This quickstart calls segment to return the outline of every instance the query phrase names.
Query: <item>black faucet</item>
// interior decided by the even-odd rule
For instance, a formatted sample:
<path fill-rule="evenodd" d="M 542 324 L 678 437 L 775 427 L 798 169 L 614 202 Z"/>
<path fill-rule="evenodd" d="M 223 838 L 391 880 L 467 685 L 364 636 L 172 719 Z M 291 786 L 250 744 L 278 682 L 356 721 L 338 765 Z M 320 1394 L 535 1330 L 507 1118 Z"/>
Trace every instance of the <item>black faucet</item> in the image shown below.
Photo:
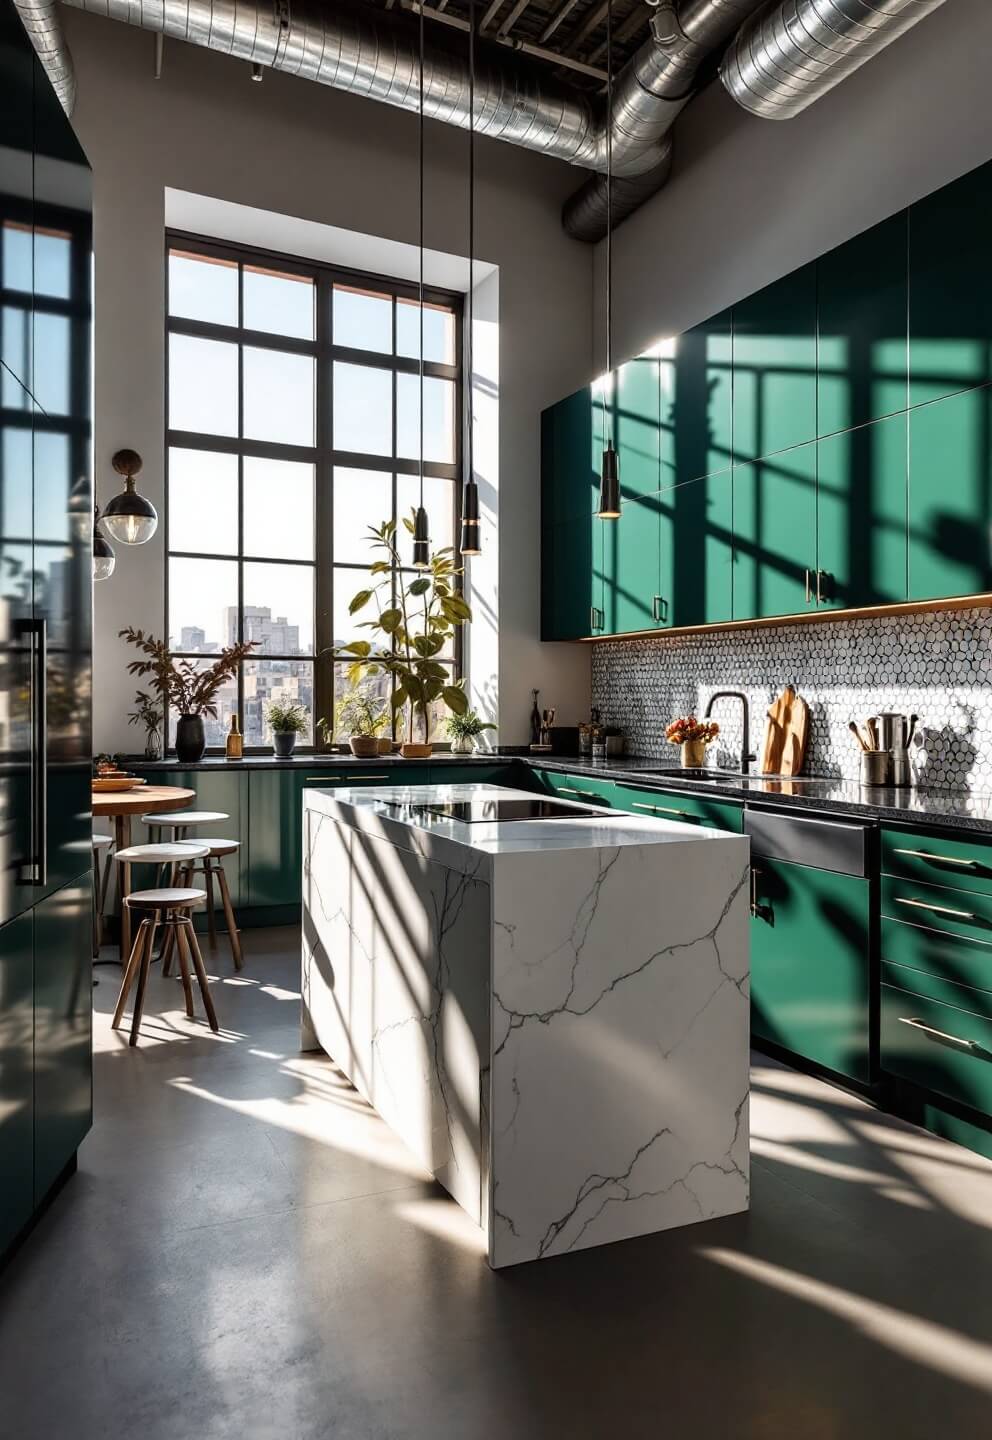
<path fill-rule="evenodd" d="M 713 694 L 708 702 L 704 718 L 709 718 L 716 701 L 723 698 L 732 698 L 737 699 L 741 702 L 743 711 L 743 737 L 740 764 L 741 773 L 745 775 L 749 774 L 749 766 L 751 761 L 757 759 L 756 754 L 749 752 L 748 748 L 750 735 L 749 704 L 747 696 L 742 692 L 722 690 Z"/>

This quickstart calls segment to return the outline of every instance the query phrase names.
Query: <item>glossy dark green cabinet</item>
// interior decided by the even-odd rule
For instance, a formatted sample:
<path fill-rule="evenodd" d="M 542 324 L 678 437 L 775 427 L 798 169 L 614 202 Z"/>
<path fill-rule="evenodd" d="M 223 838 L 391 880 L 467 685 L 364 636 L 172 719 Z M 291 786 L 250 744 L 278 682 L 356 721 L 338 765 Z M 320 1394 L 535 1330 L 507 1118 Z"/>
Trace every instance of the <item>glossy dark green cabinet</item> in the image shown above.
<path fill-rule="evenodd" d="M 815 263 L 792 273 L 735 305 L 733 315 L 733 452 L 737 463 L 760 458 L 815 440 L 817 432 L 817 268 Z"/>
<path fill-rule="evenodd" d="M 818 262 L 817 433 L 821 436 L 867 423 L 908 408 L 907 359 L 907 215 L 903 211 L 822 256 Z"/>
<path fill-rule="evenodd" d="M 817 546 L 817 446 L 813 443 L 733 470 L 734 557 L 733 612 L 734 619 L 761 618 L 813 609 Z"/>
<path fill-rule="evenodd" d="M 909 404 L 922 404 L 992 380 L 992 163 L 969 173 L 909 207 Z"/>
<path fill-rule="evenodd" d="M 920 599 L 965 595 L 992 590 L 992 385 L 958 394 L 912 410 L 909 414 L 908 561 L 909 598 Z"/>
<path fill-rule="evenodd" d="M 708 475 L 729 470 L 733 462 L 733 421 L 732 316 L 729 310 L 708 319 L 679 337 L 676 346 L 674 412 L 674 434 L 676 481 L 680 484 Z"/>
<path fill-rule="evenodd" d="M 822 438 L 817 445 L 817 569 L 820 573 L 819 608 L 852 608 L 902 602 L 907 599 L 908 418 L 904 412 L 855 429 Z"/>
<path fill-rule="evenodd" d="M 90 1128 L 92 1116 L 91 1035 L 91 951 L 89 931 L 78 920 L 91 906 L 91 879 L 89 874 L 46 898 L 35 908 L 34 1013 L 34 1202 L 39 1205 L 72 1158 Z"/>
<path fill-rule="evenodd" d="M 664 611 L 668 622 L 679 626 L 717 623 L 731 619 L 733 606 L 734 550 L 733 485 L 731 472 L 722 472 L 687 483 L 662 497 L 663 513 L 670 507 L 672 517 L 668 530 L 663 532 L 662 563 L 659 590 L 664 594 L 667 586 L 674 586 L 673 609 Z"/>
<path fill-rule="evenodd" d="M 834 1072 L 865 1083 L 869 1077 L 869 884 L 867 879 L 761 857 L 754 862 L 751 930 L 752 1033 Z"/>
<path fill-rule="evenodd" d="M 33 994 L 34 978 L 34 914 L 30 910 L 0 928 L 0 1128 L 0 1256 L 32 1217 L 34 1202 L 33 1175 L 34 1089 Z"/>

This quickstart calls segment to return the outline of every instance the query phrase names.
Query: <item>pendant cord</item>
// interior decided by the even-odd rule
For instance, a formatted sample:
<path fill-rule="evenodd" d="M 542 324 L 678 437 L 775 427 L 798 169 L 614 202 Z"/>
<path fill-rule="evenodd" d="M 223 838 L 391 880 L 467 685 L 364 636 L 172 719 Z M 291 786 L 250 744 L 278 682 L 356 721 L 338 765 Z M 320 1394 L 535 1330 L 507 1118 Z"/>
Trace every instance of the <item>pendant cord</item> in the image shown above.
<path fill-rule="evenodd" d="M 474 295 L 475 174 L 474 170 L 475 154 L 474 104 L 475 94 L 475 0 L 469 0 L 469 92 L 470 114 L 469 137 L 469 274 L 466 357 L 467 366 L 468 482 L 474 482 L 473 363 Z"/>
<path fill-rule="evenodd" d="M 424 457 L 424 64 L 425 46 L 424 23 L 424 6 L 422 2 L 419 7 L 419 310 L 420 332 L 419 363 L 419 409 L 420 507 L 423 508 L 424 481 L 423 475 Z"/>
<path fill-rule="evenodd" d="M 608 0 L 606 18 L 607 110 L 607 205 L 606 264 L 606 359 L 607 383 L 604 389 L 604 432 L 606 428 L 607 393 L 612 391 L 612 188 L 613 79 L 612 58 L 612 0 Z M 609 429 L 609 444 L 613 443 L 612 426 L 610 422 Z"/>

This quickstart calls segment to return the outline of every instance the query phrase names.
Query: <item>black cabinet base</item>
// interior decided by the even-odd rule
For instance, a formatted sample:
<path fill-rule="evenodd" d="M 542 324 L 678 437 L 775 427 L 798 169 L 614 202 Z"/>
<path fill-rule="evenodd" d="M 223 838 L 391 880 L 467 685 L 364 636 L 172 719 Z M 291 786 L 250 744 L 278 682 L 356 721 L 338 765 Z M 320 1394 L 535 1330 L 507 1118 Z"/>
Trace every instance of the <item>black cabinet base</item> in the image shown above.
<path fill-rule="evenodd" d="M 63 1187 L 76 1171 L 78 1166 L 78 1152 L 74 1152 L 71 1158 L 60 1172 L 25 1226 L 21 1229 L 5 1251 L 0 1254 L 0 1274 L 4 1270 L 24 1244 L 57 1197 Z"/>

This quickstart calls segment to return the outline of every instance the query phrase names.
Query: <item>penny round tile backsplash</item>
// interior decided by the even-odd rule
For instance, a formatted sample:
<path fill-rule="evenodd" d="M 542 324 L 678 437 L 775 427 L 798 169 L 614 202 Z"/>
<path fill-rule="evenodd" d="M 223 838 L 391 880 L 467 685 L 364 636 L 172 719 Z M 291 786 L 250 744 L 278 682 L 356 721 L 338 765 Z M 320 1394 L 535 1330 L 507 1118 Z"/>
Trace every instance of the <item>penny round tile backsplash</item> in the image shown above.
<path fill-rule="evenodd" d="M 921 716 L 912 756 L 919 785 L 992 790 L 992 610 L 969 609 L 842 620 L 597 643 L 592 649 L 592 701 L 608 723 L 619 726 L 627 737 L 627 752 L 677 762 L 677 750 L 664 739 L 665 727 L 677 714 L 702 713 L 711 694 L 722 689 L 742 690 L 749 698 L 751 713 L 750 751 L 761 752 L 767 706 L 786 684 L 793 684 L 810 706 L 810 730 L 805 771 L 811 775 L 857 777 L 860 754 L 847 724 L 889 709 Z M 713 711 L 722 733 L 710 750 L 710 762 L 736 768 L 741 749 L 741 708 L 738 702 L 720 700 Z"/>

